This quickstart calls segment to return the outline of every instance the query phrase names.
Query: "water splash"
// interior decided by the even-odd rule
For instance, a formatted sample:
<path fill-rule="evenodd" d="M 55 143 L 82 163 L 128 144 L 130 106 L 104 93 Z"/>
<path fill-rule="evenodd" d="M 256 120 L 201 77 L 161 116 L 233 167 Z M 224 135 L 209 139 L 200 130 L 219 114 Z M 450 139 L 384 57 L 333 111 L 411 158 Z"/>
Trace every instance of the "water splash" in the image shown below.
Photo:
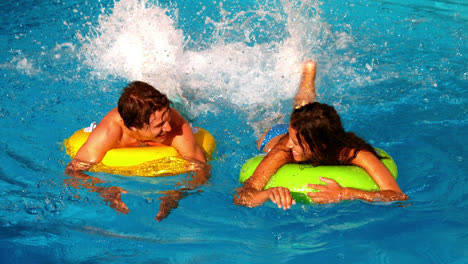
<path fill-rule="evenodd" d="M 183 43 L 184 37 L 182 31 L 175 28 L 175 22 L 166 14 L 166 10 L 144 1 L 131 0 L 116 2 L 111 14 L 102 14 L 99 18 L 99 25 L 93 29 L 93 33 L 85 37 L 87 42 L 82 49 L 86 63 L 95 69 L 95 74 L 104 78 L 110 75 L 122 77 L 131 80 L 140 80 L 148 82 L 171 96 L 179 94 L 180 84 L 177 68 L 183 53 Z"/>
<path fill-rule="evenodd" d="M 220 2 L 217 16 L 202 10 L 196 14 L 205 16 L 205 25 L 209 39 L 203 42 L 203 48 L 188 49 L 184 39 L 190 40 L 190 32 L 184 33 L 177 25 L 177 11 L 170 18 L 168 10 L 145 1 L 129 0 L 116 2 L 110 14 L 103 13 L 99 19 L 99 25 L 92 29 L 94 33 L 87 36 L 83 50 L 87 64 L 94 68 L 95 75 L 103 77 L 117 76 L 132 80 L 142 80 L 150 83 L 173 98 L 182 98 L 193 114 L 206 111 L 216 111 L 225 105 L 232 109 L 237 110 L 253 123 L 260 120 L 270 113 L 267 124 L 284 118 L 280 113 L 285 101 L 292 100 L 299 84 L 300 76 L 300 62 L 307 58 L 332 62 L 333 47 L 327 44 L 338 39 L 341 48 L 351 41 L 348 35 L 344 34 L 333 36 L 327 23 L 322 21 L 318 1 L 279 1 L 271 5 L 257 5 L 234 11 L 227 11 Z M 290 108 L 290 102 L 287 102 L 284 107 Z"/>

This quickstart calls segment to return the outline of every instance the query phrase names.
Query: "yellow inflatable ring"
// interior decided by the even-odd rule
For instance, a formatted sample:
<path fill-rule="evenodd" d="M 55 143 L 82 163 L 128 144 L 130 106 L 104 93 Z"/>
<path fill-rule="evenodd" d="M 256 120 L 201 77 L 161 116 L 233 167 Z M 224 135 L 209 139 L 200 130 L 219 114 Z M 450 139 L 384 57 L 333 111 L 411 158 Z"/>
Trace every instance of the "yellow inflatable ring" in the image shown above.
<path fill-rule="evenodd" d="M 102 172 L 127 176 L 139 176 L 154 177 L 178 175 L 187 172 L 188 161 L 184 160 L 174 148 L 169 146 L 149 146 L 147 147 L 119 148 L 108 151 L 101 162 L 92 167 L 89 171 L 98 172 Z M 194 134 L 197 143 L 202 149 L 207 159 L 211 159 L 216 146 L 215 139 L 207 130 L 197 127 L 198 131 Z M 77 152 L 86 141 L 90 134 L 83 129 L 79 129 L 69 138 L 64 141 L 66 152 L 73 159 Z"/>

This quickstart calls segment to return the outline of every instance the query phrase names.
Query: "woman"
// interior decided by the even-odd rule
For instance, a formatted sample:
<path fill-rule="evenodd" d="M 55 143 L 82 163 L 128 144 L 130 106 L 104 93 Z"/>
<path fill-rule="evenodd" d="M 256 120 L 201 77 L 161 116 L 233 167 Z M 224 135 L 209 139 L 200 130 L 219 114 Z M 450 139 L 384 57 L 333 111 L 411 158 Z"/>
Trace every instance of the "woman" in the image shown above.
<path fill-rule="evenodd" d="M 401 200 L 407 200 L 408 196 L 403 193 L 389 171 L 380 160 L 381 158 L 371 146 L 353 133 L 345 132 L 342 126 L 340 117 L 332 106 L 315 102 L 315 80 L 316 66 L 315 62 L 309 61 L 304 64 L 301 84 L 298 93 L 295 98 L 294 108 L 289 125 L 277 125 L 261 137 L 258 144 L 259 150 L 264 150 L 267 154 L 250 177 L 238 191 L 234 199 L 235 203 L 251 207 L 260 205 L 271 199 L 281 209 L 289 209 L 291 205 L 295 203 L 288 188 L 282 187 L 271 188 L 267 190 L 262 190 L 271 177 L 279 168 L 288 163 L 306 163 L 314 165 L 356 165 L 362 167 L 373 179 L 380 188 L 380 191 L 367 191 L 351 188 L 344 188 L 335 181 L 328 178 L 319 178 L 327 185 L 309 184 L 307 186 L 319 191 L 307 194 L 315 203 L 336 203 L 342 200 L 348 200 L 359 199 L 370 202 L 385 202 Z"/>

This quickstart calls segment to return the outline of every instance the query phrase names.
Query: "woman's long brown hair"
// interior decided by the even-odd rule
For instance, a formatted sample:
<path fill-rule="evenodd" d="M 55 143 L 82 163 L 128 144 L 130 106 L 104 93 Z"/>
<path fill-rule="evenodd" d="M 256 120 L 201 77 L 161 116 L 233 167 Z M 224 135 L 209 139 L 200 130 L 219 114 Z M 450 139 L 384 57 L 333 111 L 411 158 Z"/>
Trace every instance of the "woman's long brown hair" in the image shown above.
<path fill-rule="evenodd" d="M 381 160 L 382 158 L 375 150 L 372 146 L 351 132 L 346 132 L 343 127 L 339 116 L 333 106 L 315 102 L 294 110 L 291 116 L 290 124 L 298 133 L 298 142 L 304 149 L 308 160 L 304 162 L 315 166 L 322 165 L 350 165 L 352 160 L 355 158 L 360 150 L 366 150 L 372 153 Z"/>

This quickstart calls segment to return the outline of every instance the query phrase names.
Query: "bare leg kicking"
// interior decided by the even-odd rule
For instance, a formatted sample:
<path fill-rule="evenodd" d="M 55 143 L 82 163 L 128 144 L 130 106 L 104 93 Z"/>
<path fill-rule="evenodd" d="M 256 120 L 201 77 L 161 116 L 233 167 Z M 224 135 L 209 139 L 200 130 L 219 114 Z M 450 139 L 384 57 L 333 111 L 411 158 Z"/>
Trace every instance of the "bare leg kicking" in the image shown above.
<path fill-rule="evenodd" d="M 298 91 L 294 99 L 293 105 L 294 109 L 298 109 L 307 104 L 315 101 L 316 93 L 315 88 L 316 66 L 316 62 L 312 61 L 306 61 L 303 65 L 303 69 L 301 81 Z"/>
<path fill-rule="evenodd" d="M 297 93 L 294 99 L 294 103 L 293 104 L 295 110 L 315 101 L 316 93 L 315 88 L 316 66 L 316 62 L 310 60 L 302 63 L 302 76 L 300 85 Z M 262 144 L 266 136 L 270 130 L 268 130 L 261 136 L 257 143 L 257 148 L 264 151 L 268 153 L 271 148 L 276 145 L 283 136 L 284 135 L 279 135 L 269 139 L 267 143 L 262 148 Z"/>

